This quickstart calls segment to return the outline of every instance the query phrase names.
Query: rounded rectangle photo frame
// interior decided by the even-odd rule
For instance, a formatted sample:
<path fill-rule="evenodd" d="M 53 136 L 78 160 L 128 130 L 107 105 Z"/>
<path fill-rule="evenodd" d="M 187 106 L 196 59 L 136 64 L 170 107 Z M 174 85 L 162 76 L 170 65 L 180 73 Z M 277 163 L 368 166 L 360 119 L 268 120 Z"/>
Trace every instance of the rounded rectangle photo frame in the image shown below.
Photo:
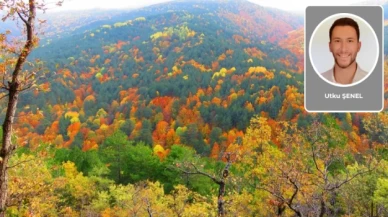
<path fill-rule="evenodd" d="M 384 106 L 384 63 L 383 59 L 384 37 L 384 27 L 383 8 L 380 6 L 308 6 L 305 11 L 305 62 L 304 85 L 305 109 L 309 112 L 379 112 L 383 110 Z"/>

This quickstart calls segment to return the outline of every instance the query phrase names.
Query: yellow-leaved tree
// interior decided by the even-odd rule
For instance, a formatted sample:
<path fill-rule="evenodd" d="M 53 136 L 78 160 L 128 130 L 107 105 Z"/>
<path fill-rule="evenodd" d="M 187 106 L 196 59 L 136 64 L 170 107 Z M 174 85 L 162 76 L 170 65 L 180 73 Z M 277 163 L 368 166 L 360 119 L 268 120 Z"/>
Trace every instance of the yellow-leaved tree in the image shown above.
<path fill-rule="evenodd" d="M 254 189 L 269 195 L 267 202 L 273 209 L 271 215 L 302 216 L 339 216 L 339 190 L 356 178 L 365 175 L 375 168 L 375 161 L 370 155 L 360 160 L 365 166 L 361 167 L 350 167 L 350 165 L 357 164 L 351 153 L 345 133 L 339 128 L 334 118 L 327 116 L 323 124 L 315 120 L 307 129 L 298 129 L 297 124 L 286 122 L 278 122 L 275 127 L 271 127 L 268 120 L 263 117 L 254 117 L 243 139 L 242 155 L 240 168 L 244 170 L 248 185 Z"/>
<path fill-rule="evenodd" d="M 56 214 L 56 203 L 60 200 L 54 192 L 55 186 L 55 182 L 49 170 L 45 164 L 45 160 L 32 155 L 21 154 L 20 156 L 14 155 L 10 161 L 9 170 L 9 175 L 10 175 L 7 204 L 8 209 L 6 213 L 18 216 L 28 216 L 32 215 L 37 216 L 52 216 Z"/>
<path fill-rule="evenodd" d="M 5 215 L 6 206 L 8 195 L 8 162 L 13 152 L 16 148 L 16 144 L 13 144 L 11 137 L 13 130 L 13 126 L 19 94 L 23 91 L 33 88 L 38 88 L 38 72 L 41 72 L 42 61 L 29 62 L 32 67 L 28 70 L 23 67 L 27 62 L 27 58 L 31 52 L 39 43 L 38 32 L 34 25 L 38 22 L 43 23 L 44 21 L 38 20 L 36 14 L 36 10 L 46 10 L 49 3 L 43 0 L 2 0 L 0 3 L 0 9 L 3 22 L 7 20 L 17 20 L 22 24 L 23 28 L 22 32 L 24 37 L 16 41 L 10 37 L 10 31 L 8 30 L 4 33 L 0 33 L 0 81 L 0 99 L 7 99 L 6 113 L 2 128 L 3 133 L 2 144 L 0 152 L 0 217 Z M 64 0 L 60 0 L 55 4 L 61 5 Z"/>

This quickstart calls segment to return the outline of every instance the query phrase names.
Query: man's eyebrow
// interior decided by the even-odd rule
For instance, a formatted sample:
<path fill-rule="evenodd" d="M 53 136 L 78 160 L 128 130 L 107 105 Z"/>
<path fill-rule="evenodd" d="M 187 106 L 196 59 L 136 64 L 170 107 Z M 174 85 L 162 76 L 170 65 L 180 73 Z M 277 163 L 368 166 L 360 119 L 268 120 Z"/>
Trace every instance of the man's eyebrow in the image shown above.
<path fill-rule="evenodd" d="M 342 37 L 336 36 L 334 37 L 332 38 L 334 39 L 343 39 Z M 348 37 L 344 39 L 355 39 L 354 40 L 357 38 L 353 37 Z"/>

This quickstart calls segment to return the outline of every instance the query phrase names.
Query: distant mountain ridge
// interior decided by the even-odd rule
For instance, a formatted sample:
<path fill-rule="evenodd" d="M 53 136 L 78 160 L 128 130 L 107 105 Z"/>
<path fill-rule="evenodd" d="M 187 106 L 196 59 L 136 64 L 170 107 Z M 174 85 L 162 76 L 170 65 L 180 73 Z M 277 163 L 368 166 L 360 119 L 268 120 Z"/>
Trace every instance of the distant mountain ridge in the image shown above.
<path fill-rule="evenodd" d="M 205 13 L 211 10 L 218 11 L 216 15 L 209 13 L 212 16 L 216 16 L 227 25 L 223 25 L 226 31 L 233 32 L 244 36 L 259 43 L 264 43 L 268 42 L 276 44 L 289 38 L 289 33 L 303 27 L 303 18 L 277 9 L 269 9 L 255 4 L 245 0 L 233 1 L 226 1 L 214 0 L 210 1 L 196 0 L 192 1 L 175 1 L 151 6 L 128 12 L 117 12 L 108 19 L 96 21 L 87 25 L 81 25 L 69 34 L 73 35 L 82 34 L 96 28 L 106 25 L 111 25 L 126 20 L 135 19 L 138 17 L 145 17 L 149 16 L 154 17 L 166 13 L 190 11 L 196 13 Z M 42 45 L 45 46 L 44 40 Z M 229 25 L 231 23 L 234 25 Z"/>
<path fill-rule="evenodd" d="M 235 24 L 242 24 L 241 22 L 233 19 L 238 17 L 245 20 L 244 21 L 247 26 L 240 26 L 240 30 L 244 30 L 247 34 L 249 33 L 260 35 L 260 31 L 264 29 L 267 33 L 274 29 L 275 31 L 285 27 L 282 31 L 272 33 L 282 36 L 287 32 L 297 28 L 303 25 L 303 18 L 281 10 L 263 7 L 261 6 L 245 0 L 206 0 L 208 1 L 200 0 L 191 0 L 187 1 L 173 1 L 154 5 L 126 12 L 124 11 L 120 13 L 116 12 L 108 19 L 95 22 L 91 25 L 82 29 L 90 29 L 99 25 L 118 22 L 122 20 L 133 19 L 140 16 L 153 16 L 169 12 L 180 11 L 202 12 L 216 10 L 226 19 L 236 22 L 240 22 Z M 282 26 L 272 26 L 278 22 Z M 226 14 L 232 12 L 233 14 Z M 255 27 L 261 27 L 256 29 Z"/>

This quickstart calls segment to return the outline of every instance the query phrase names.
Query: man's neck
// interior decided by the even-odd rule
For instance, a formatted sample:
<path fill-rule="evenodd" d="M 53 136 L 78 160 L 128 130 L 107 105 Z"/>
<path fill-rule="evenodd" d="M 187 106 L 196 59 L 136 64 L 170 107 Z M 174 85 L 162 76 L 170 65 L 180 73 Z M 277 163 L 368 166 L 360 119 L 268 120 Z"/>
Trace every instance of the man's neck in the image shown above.
<path fill-rule="evenodd" d="M 357 69 L 357 65 L 354 61 L 351 65 L 346 68 L 342 68 L 335 64 L 333 71 L 334 77 L 336 82 L 342 84 L 351 84 L 355 75 Z"/>

